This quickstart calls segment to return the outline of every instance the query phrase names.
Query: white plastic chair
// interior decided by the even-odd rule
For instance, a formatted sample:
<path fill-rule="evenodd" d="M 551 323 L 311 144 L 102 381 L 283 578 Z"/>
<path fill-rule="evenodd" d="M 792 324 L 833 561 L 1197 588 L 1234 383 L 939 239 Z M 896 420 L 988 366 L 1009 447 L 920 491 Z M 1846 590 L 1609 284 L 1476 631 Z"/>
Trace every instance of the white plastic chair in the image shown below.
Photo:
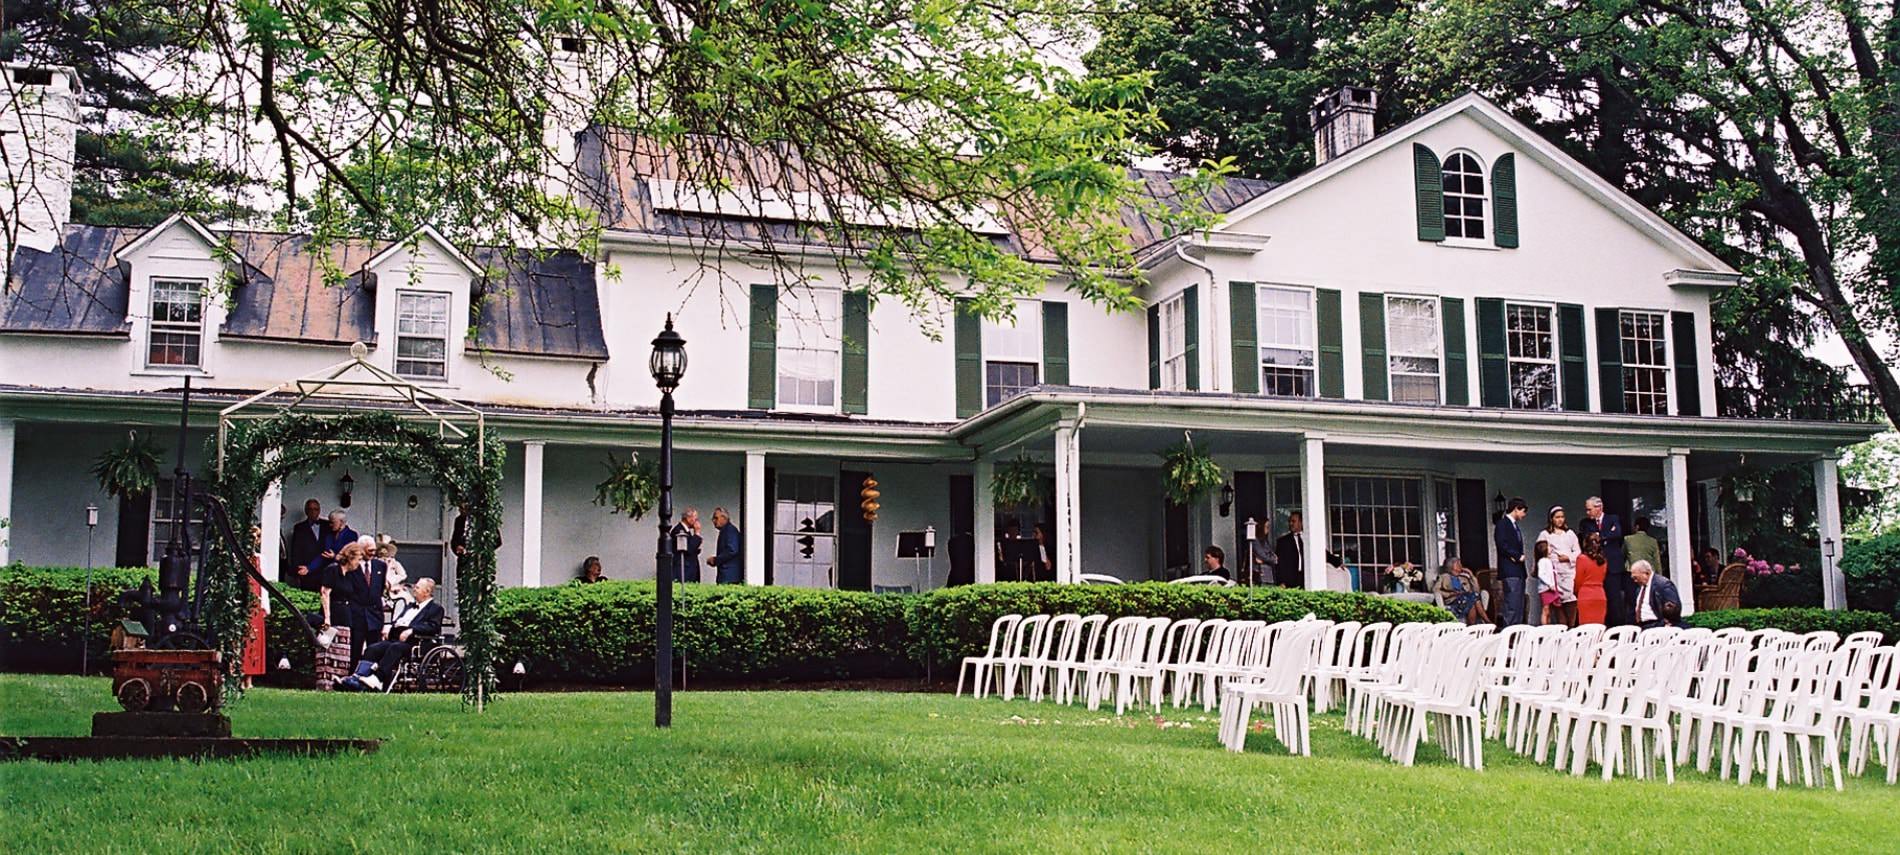
<path fill-rule="evenodd" d="M 988 686 L 988 679 L 991 672 L 1003 659 L 1023 618 L 1021 614 L 1009 614 L 998 618 L 992 625 L 988 646 L 983 655 L 965 657 L 959 667 L 956 695 L 961 695 L 967 670 L 974 675 L 973 697 L 983 697 Z"/>

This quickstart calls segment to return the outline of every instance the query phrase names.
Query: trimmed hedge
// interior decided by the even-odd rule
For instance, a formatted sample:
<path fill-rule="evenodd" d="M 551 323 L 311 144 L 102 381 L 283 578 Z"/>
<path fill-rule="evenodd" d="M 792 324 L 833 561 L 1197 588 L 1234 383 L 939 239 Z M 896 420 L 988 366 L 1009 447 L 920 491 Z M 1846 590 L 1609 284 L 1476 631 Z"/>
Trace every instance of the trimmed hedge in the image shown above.
<path fill-rule="evenodd" d="M 0 660 L 10 670 L 78 671 L 81 637 L 85 634 L 86 568 L 44 568 L 13 565 L 0 568 Z M 119 595 L 150 579 L 156 585 L 156 569 L 144 568 L 97 568 L 92 571 L 91 633 L 86 638 L 96 662 L 107 649 L 111 631 L 132 614 L 120 604 Z M 288 655 L 299 672 L 313 672 L 311 643 L 294 622 L 297 611 L 318 609 L 317 595 L 292 589 L 287 592 L 295 608 L 274 608 L 267 619 L 267 647 L 271 660 Z"/>
<path fill-rule="evenodd" d="M 1856 608 L 1887 613 L 1900 620 L 1900 531 L 1849 544 L 1839 564 L 1847 585 L 1848 603 Z"/>
<path fill-rule="evenodd" d="M 1111 618 L 1127 616 L 1276 621 L 1297 619 L 1307 614 L 1334 621 L 1438 622 L 1452 620 L 1450 612 L 1436 606 L 1362 594 L 1302 591 L 1275 587 L 1229 588 L 1152 582 L 1120 585 L 1069 585 L 1050 583 L 1010 583 L 942 589 L 917 597 L 912 621 L 914 654 L 953 664 L 966 655 L 980 654 L 987 646 L 993 620 L 1007 614 L 1105 614 Z"/>
<path fill-rule="evenodd" d="M 1874 612 L 1850 610 L 1829 610 L 1817 608 L 1767 608 L 1763 609 L 1736 609 L 1697 612 L 1685 620 L 1689 626 L 1715 629 L 1738 627 L 1750 630 L 1774 628 L 1796 633 L 1830 630 L 1844 637 L 1856 632 L 1873 631 L 1881 632 L 1888 643 L 1900 640 L 1900 629 L 1889 616 Z"/>
<path fill-rule="evenodd" d="M 1275 620 L 1297 619 L 1309 613 L 1332 620 L 1445 621 L 1451 616 L 1438 607 L 1370 596 L 1266 588 L 1248 589 L 1144 583 L 1114 586 L 1007 583 L 953 588 L 914 595 L 746 586 L 682 585 L 675 588 L 675 643 L 695 678 L 738 680 L 799 680 L 922 675 L 926 663 L 949 664 L 986 647 L 991 622 L 1003 614 L 1065 613 Z M 531 680 L 633 683 L 650 681 L 654 649 L 654 585 L 650 582 L 611 581 L 590 585 L 506 589 L 497 593 L 496 614 L 503 671 L 521 661 Z M 77 666 L 84 583 L 84 570 L 15 567 L 0 569 L 0 631 L 4 631 L 9 662 L 24 652 L 38 652 L 46 668 L 72 670 Z M 117 594 L 155 576 L 153 569 L 99 570 L 95 576 L 92 644 L 102 652 L 112 626 L 124 615 Z M 268 626 L 269 657 L 289 656 L 299 670 L 308 674 L 312 657 L 307 638 L 297 629 L 292 608 L 272 611 Z M 296 590 L 290 594 L 301 610 L 315 609 L 315 596 Z"/>
<path fill-rule="evenodd" d="M 693 674 L 722 678 L 785 679 L 897 676 L 914 672 L 905 649 L 908 597 L 845 591 L 688 584 L 675 586 L 674 644 Z M 527 666 L 531 679 L 627 682 L 649 681 L 652 675 L 656 586 L 650 582 L 609 581 L 586 585 L 505 589 L 498 594 L 495 623 L 502 636 L 499 663 L 505 672 L 518 660 Z"/>

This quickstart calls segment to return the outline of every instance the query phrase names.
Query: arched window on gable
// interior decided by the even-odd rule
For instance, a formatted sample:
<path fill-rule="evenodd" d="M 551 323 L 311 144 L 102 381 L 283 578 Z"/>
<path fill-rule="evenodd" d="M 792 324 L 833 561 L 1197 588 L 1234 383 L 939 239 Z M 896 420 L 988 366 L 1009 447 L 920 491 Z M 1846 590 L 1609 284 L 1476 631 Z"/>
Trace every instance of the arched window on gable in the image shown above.
<path fill-rule="evenodd" d="M 1477 157 L 1466 151 L 1454 151 L 1444 159 L 1441 171 L 1443 202 L 1444 236 L 1449 239 L 1484 240 L 1487 236 L 1487 190 L 1482 163 Z"/>

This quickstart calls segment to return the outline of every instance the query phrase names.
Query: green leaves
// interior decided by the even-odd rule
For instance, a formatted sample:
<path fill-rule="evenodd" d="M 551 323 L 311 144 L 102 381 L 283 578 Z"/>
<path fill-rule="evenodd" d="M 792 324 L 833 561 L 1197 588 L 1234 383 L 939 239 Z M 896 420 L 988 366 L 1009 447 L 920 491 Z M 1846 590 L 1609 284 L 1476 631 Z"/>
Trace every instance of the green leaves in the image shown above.
<path fill-rule="evenodd" d="M 658 503 L 659 494 L 658 466 L 652 460 L 642 461 L 636 452 L 623 462 L 610 450 L 605 465 L 607 477 L 596 485 L 597 493 L 594 504 L 639 520 Z"/>
<path fill-rule="evenodd" d="M 1205 499 L 1219 489 L 1225 477 L 1221 469 L 1203 448 L 1196 445 L 1185 435 L 1182 442 L 1162 452 L 1164 487 L 1170 504 L 1181 506 L 1192 505 Z"/>
<path fill-rule="evenodd" d="M 91 472 L 107 495 L 117 498 L 127 498 L 146 494 L 156 485 L 160 467 L 160 451 L 148 437 L 141 437 L 135 432 L 128 432 L 126 440 L 102 452 L 93 465 Z"/>
<path fill-rule="evenodd" d="M 997 465 L 993 473 L 990 486 L 994 503 L 998 508 L 1019 508 L 1039 506 L 1044 497 L 1040 467 L 1025 454 L 1013 460 Z"/>
<path fill-rule="evenodd" d="M 1138 138 L 1160 131 L 1144 72 L 1084 77 L 1046 58 L 1044 43 L 1083 38 L 1100 8 L 1097 0 L 1007 0 L 978 4 L 928 0 L 604 5 L 586 0 L 451 0 L 419 6 L 359 0 L 198 0 L 184 5 L 132 0 L 152 20 L 185 35 L 204 62 L 177 71 L 179 89 L 205 102 L 241 88 L 256 111 L 221 118 L 211 132 L 254 142 L 240 157 L 242 174 L 273 180 L 286 204 L 272 215 L 278 225 L 332 240 L 345 235 L 393 238 L 428 223 L 458 242 L 591 247 L 642 194 L 639 181 L 660 177 L 696 186 L 729 186 L 755 203 L 808 193 L 820 214 L 790 230 L 756 235 L 715 223 L 688 227 L 708 251 L 741 241 L 789 284 L 798 276 L 785 244 L 820 244 L 862 263 L 836 266 L 849 286 L 896 298 L 923 319 L 954 294 L 971 296 L 988 317 L 1014 297 L 1040 293 L 1053 278 L 1110 309 L 1133 310 L 1142 276 L 1126 214 L 1138 211 L 1162 232 L 1180 233 L 1210 222 L 1196 193 L 1158 201 L 1126 174 L 1129 165 L 1155 152 Z M 972 223 L 979 217 L 1008 223 L 1008 237 Z M 198 123 L 179 126 L 177 138 L 195 140 L 207 131 Z M 851 212 L 902 215 L 897 226 Z"/>

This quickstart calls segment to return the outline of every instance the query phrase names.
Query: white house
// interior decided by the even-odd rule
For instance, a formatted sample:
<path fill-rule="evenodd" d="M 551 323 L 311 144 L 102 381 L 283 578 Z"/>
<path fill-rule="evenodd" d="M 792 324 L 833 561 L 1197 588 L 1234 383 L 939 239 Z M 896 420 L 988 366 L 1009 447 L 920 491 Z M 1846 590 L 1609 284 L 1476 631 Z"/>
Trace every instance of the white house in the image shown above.
<path fill-rule="evenodd" d="M 182 377 L 196 377 L 194 466 L 218 407 L 345 358 L 350 342 L 367 342 L 372 363 L 480 407 L 508 441 L 501 583 L 542 586 L 573 579 L 586 555 L 601 556 L 612 578 L 651 578 L 651 520 L 632 523 L 592 504 L 607 451 L 656 446 L 658 397 L 645 368 L 648 341 L 672 312 L 692 361 L 679 393 L 677 508 L 726 506 L 747 536 L 748 583 L 855 588 L 944 585 L 955 556 L 977 580 L 1014 577 L 991 547 L 1010 520 L 1051 530 L 1058 577 L 1090 572 L 1134 580 L 1180 576 L 1207 544 L 1242 546 L 1249 518 L 1277 536 L 1292 510 L 1352 566 L 1362 587 L 1392 561 L 1492 563 L 1489 522 L 1499 496 L 1524 495 L 1536 511 L 1601 494 L 1614 510 L 1649 516 L 1670 544 L 1668 573 L 1687 579 L 1692 544 L 1723 542 L 1709 480 L 1742 462 L 1811 461 L 1820 482 L 1822 537 L 1840 540 L 1835 455 L 1880 429 L 1868 423 L 1717 418 L 1709 298 L 1739 276 L 1716 257 L 1475 94 L 1375 136 L 1369 90 L 1342 89 L 1315 108 L 1320 165 L 1286 184 L 1234 179 L 1208 198 L 1226 220 L 1206 233 L 1154 239 L 1144 248 L 1147 313 L 1109 313 L 1052 283 L 1004 326 L 938 306 L 941 337 L 928 336 L 907 308 L 848 290 L 827 247 L 804 245 L 811 285 L 788 288 L 744 242 L 763 229 L 795 242 L 801 205 L 728 216 L 716 191 L 680 184 L 652 162 L 623 156 L 618 134 L 591 128 L 577 135 L 579 167 L 608 197 L 600 257 L 452 245 L 427 229 L 403 242 L 353 241 L 312 251 L 305 236 L 215 231 L 182 216 L 147 230 L 75 225 L 54 211 L 58 240 L 16 241 L 0 316 L 0 515 L 12 518 L 0 559 L 71 566 L 87 559 L 86 504 L 102 505 L 95 559 L 146 560 L 171 511 L 166 502 L 108 503 L 87 471 L 98 454 L 136 428 L 170 446 Z M 335 506 L 348 473 L 354 526 L 397 535 L 412 572 L 440 572 L 448 514 L 436 489 L 339 469 L 283 488 L 290 515 L 310 496 Z M 1232 487 L 1199 507 L 1170 507 L 1162 496 L 1159 452 L 1188 433 L 1213 451 Z M 989 496 L 994 467 L 1028 455 L 1052 482 L 1046 508 L 997 509 Z M 927 564 L 897 557 L 898 533 L 932 527 L 949 547 Z M 71 98 L 67 72 L 31 77 L 13 68 L 7 84 Z M 878 481 L 883 511 L 868 523 L 856 507 L 865 478 Z M 735 239 L 709 255 L 702 237 L 714 228 Z"/>

